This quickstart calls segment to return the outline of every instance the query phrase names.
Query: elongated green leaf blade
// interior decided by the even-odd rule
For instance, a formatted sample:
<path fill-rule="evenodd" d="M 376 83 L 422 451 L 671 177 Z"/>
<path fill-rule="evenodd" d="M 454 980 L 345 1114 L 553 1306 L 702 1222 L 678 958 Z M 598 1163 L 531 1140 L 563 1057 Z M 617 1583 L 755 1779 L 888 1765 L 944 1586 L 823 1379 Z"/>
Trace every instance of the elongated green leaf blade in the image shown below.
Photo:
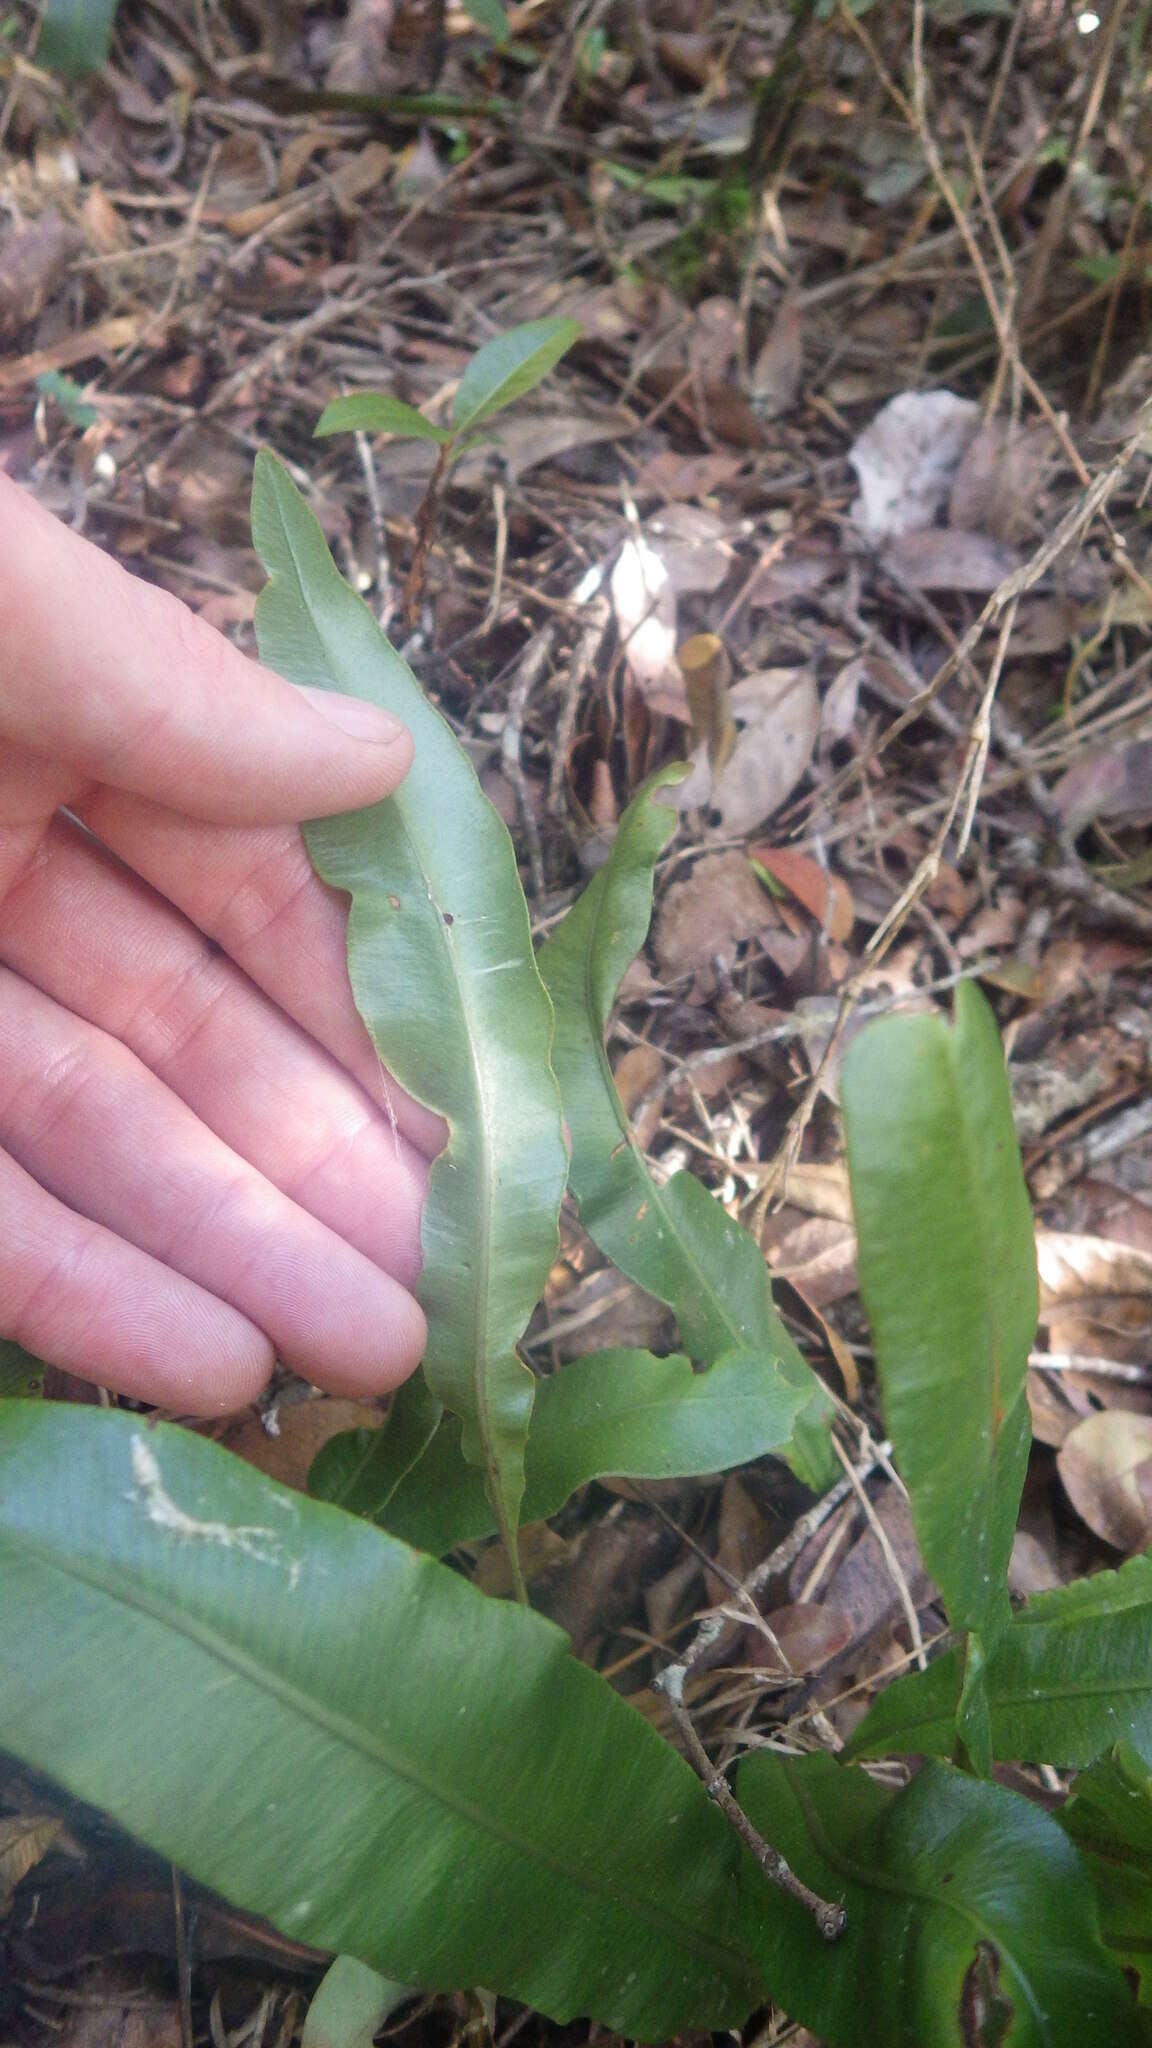
<path fill-rule="evenodd" d="M 399 437 L 425 439 L 443 443 L 451 438 L 450 431 L 433 423 L 419 410 L 387 394 L 371 392 L 356 392 L 332 401 L 325 409 L 314 430 L 314 438 L 321 438 L 342 432 L 385 433 Z"/>
<path fill-rule="evenodd" d="M 1036 1597 L 1014 1618 L 989 1661 L 986 1677 L 993 1754 L 997 1759 L 1047 1763 L 1066 1768 L 1087 1766 L 1115 1741 L 1125 1739 L 1152 1761 L 1152 1558 L 1139 1556 L 1114 1572 L 1104 1572 Z M 946 1754 L 950 1749 L 961 1678 L 958 1652 L 948 1652 L 927 1669 L 899 1679 L 879 1697 L 848 1745 L 851 1755 Z"/>
<path fill-rule="evenodd" d="M 1100 1940 L 1090 1878 L 1056 1823 L 1038 1808 L 999 1787 L 932 1763 L 898 1796 L 824 1756 L 777 1758 L 762 1752 L 741 1766 L 738 1793 L 753 1822 L 813 1889 L 846 1903 L 847 1931 L 830 1955 L 808 1916 L 788 1902 L 791 1924 L 775 1938 L 772 1977 L 779 2003 L 835 2048 L 1070 2048 L 1083 2041 L 1133 2048 L 1142 2037 L 1124 1979 Z"/>
<path fill-rule="evenodd" d="M 45 0 L 36 55 L 40 64 L 68 79 L 75 79 L 100 68 L 108 55 L 118 0 Z"/>
<path fill-rule="evenodd" d="M 805 1405 L 786 1453 L 800 1476 L 814 1487 L 827 1486 L 838 1471 L 826 1441 L 831 1401 L 806 1364 L 773 1307 L 767 1271 L 759 1249 L 689 1172 L 680 1172 L 661 1188 L 649 1172 L 615 1088 L 603 1038 L 623 973 L 644 942 L 651 913 L 654 863 L 676 824 L 675 812 L 655 800 L 660 789 L 683 778 L 685 768 L 674 765 L 652 777 L 624 812 L 609 858 L 538 954 L 538 966 L 553 999 L 557 1022 L 553 1055 L 571 1135 L 570 1180 L 586 1230 L 621 1271 L 674 1310 L 684 1345 L 693 1357 L 712 1365 L 729 1351 L 757 1351 L 776 1360 L 791 1384 L 805 1392 Z"/>
<path fill-rule="evenodd" d="M 1033 1232 L 998 1033 L 990 1010 L 973 983 L 958 987 L 952 1027 L 933 1014 L 882 1018 L 862 1032 L 843 1062 L 841 1085 L 853 1203 L 858 1228 L 860 1287 L 874 1335 L 886 1423 L 905 1482 L 922 1553 L 956 1625 L 977 1631 L 988 1650 L 1009 1617 L 1006 1574 L 1030 1438 L 1025 1381 L 1038 1310 Z"/>
<path fill-rule="evenodd" d="M 408 1473 L 424 1458 L 444 1418 L 444 1407 L 432 1394 L 421 1370 L 416 1373 L 395 1392 L 383 1427 L 352 1429 L 331 1437 L 314 1459 L 309 1475 L 309 1490 L 314 1497 L 376 1520 Z M 467 1485 L 478 1479 L 480 1499 L 488 1501 L 482 1476 L 464 1460 L 457 1427 L 455 1440 L 461 1475 Z"/>
<path fill-rule="evenodd" d="M 643 1351 L 614 1350 L 578 1359 L 538 1384 L 526 1460 L 523 1518 L 536 1521 L 556 1513 L 579 1487 L 598 1477 L 666 1478 L 722 1471 L 787 1444 L 805 1393 L 788 1382 L 776 1361 L 757 1353 L 729 1353 L 705 1374 L 694 1373 L 685 1357 L 658 1358 Z M 492 1534 L 493 1519 L 481 1486 L 465 1465 L 459 1447 L 459 1425 L 446 1420 L 426 1454 L 373 1501 L 369 1490 L 375 1471 L 392 1480 L 383 1456 L 373 1470 L 371 1445 L 360 1444 L 360 1472 L 354 1491 L 344 1481 L 360 1440 L 379 1433 L 358 1430 L 333 1439 L 318 1455 L 309 1478 L 309 1491 L 365 1514 L 415 1546 L 440 1555 L 456 1543 Z"/>
<path fill-rule="evenodd" d="M 302 2030 L 301 2048 L 371 2048 L 377 2031 L 405 1999 L 411 1996 L 411 1988 L 383 1977 L 353 1957 L 343 1956 L 335 1958 L 312 1999 Z"/>
<path fill-rule="evenodd" d="M 123 1413 L 14 1401 L 0 1404 L 0 1634 L 21 1653 L 0 1658 L 0 1727 L 6 1747 L 103 1809 L 194 1876 L 297 1938 L 357 1959 L 397 1982 L 445 1989 L 482 1983 L 561 2019 L 588 2013 L 618 2032 L 660 2039 L 686 2026 L 736 2026 L 763 1995 L 761 1960 L 777 1901 L 685 1763 L 591 1670 L 570 1657 L 563 1634 L 532 1612 L 486 1598 L 455 1574 L 352 1517 L 279 1486 L 195 1434 Z"/>
<path fill-rule="evenodd" d="M 1075 1843 L 1095 1885 L 1103 1939 L 1119 1961 L 1140 1979 L 1140 2004 L 1152 2007 L 1152 1769 L 1127 1743 L 1120 1743 L 1078 1777 L 1072 1795 L 1056 1817 Z"/>
<path fill-rule="evenodd" d="M 415 737 L 415 763 L 397 794 L 379 806 L 307 826 L 308 849 L 323 880 L 350 893 L 349 970 L 354 996 L 382 1059 L 403 1087 L 449 1122 L 450 1141 L 431 1169 L 422 1229 L 424 1262 L 418 1293 L 430 1326 L 424 1372 L 434 1395 L 463 1419 L 466 1456 L 484 1469 L 500 1531 L 512 1556 L 534 1382 L 514 1350 L 556 1255 L 558 1209 L 567 1171 L 559 1099 L 549 1062 L 552 1012 L 534 963 L 528 915 L 507 830 L 483 794 L 464 752 L 333 563 L 316 521 L 280 463 L 265 450 L 257 458 L 252 517 L 256 546 L 271 580 L 256 608 L 262 658 L 292 681 L 341 689 L 379 703 L 401 716 Z"/>
<path fill-rule="evenodd" d="M 581 335 L 580 323 L 572 319 L 554 318 L 529 323 L 492 338 L 470 359 L 458 386 L 453 409 L 453 431 L 457 434 L 469 431 L 536 387 Z"/>

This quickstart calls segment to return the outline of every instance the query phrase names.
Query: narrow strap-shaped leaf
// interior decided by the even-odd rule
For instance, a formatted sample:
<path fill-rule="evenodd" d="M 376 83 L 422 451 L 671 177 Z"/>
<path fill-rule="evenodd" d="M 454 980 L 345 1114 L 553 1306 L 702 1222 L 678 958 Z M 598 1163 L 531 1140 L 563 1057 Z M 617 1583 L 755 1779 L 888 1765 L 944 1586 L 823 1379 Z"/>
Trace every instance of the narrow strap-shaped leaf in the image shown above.
<path fill-rule="evenodd" d="M 1090 1876 L 1054 1820 L 1023 1798 L 939 1764 L 930 1764 L 897 1796 L 822 1754 L 787 1759 L 760 1752 L 741 1766 L 737 1791 L 755 1826 L 779 1848 L 805 1883 L 847 1905 L 847 1931 L 830 1958 L 809 1916 L 787 1901 L 788 1925 L 774 1934 L 772 1979 L 778 2002 L 833 2048 L 1075 2048 L 1088 2043 L 1133 2048 L 1143 2039 L 1123 1977 L 1100 1939 Z"/>
<path fill-rule="evenodd" d="M 861 1294 L 873 1329 L 886 1424 L 906 1484 L 924 1562 L 940 1587 L 953 1624 L 979 1633 L 987 1653 L 1009 1618 L 1006 1574 L 1030 1438 L 1025 1382 L 1038 1309 L 1033 1233 L 998 1031 L 988 1005 L 972 983 L 957 989 L 954 1023 L 929 1014 L 887 1017 L 865 1028 L 843 1061 L 841 1087 L 854 1211 L 858 1229 Z"/>
<path fill-rule="evenodd" d="M 543 1519 L 557 1512 L 576 1489 L 593 1479 L 611 1476 L 646 1479 L 688 1476 L 728 1469 L 786 1445 L 806 1394 L 786 1379 L 778 1363 L 760 1353 L 728 1353 L 705 1374 L 694 1373 L 685 1357 L 658 1358 L 643 1351 L 614 1350 L 578 1359 L 538 1384 L 526 1460 L 525 1520 Z M 385 1452 L 391 1417 L 377 1455 L 374 1440 L 381 1433 L 359 1429 L 333 1438 L 317 1456 L 309 1476 L 309 1491 L 365 1514 L 406 1541 L 440 1556 L 455 1544 L 492 1534 L 493 1520 L 481 1483 L 463 1462 L 456 1419 L 445 1419 L 423 1456 L 396 1479 Z"/>
<path fill-rule="evenodd" d="M 586 2013 L 618 2033 L 660 2040 L 688 2026 L 736 2027 L 765 1994 L 761 1960 L 778 1902 L 686 1764 L 595 1672 L 571 1658 L 563 1634 L 534 1613 L 482 1595 L 460 1577 L 354 1517 L 281 1487 L 194 1433 L 122 1413 L 13 1401 L 0 1403 L 0 1638 L 20 1651 L 0 1658 L 0 1729 L 5 1747 L 111 1814 L 160 1853 L 296 1938 L 357 1959 L 398 1982 L 443 1990 L 483 1983 L 561 2020 Z"/>
<path fill-rule="evenodd" d="M 686 770 L 678 765 L 659 771 L 633 799 L 622 819 L 608 860 L 542 948 L 537 961 L 556 1008 L 555 1064 L 571 1135 L 570 1179 L 585 1229 L 624 1273 L 674 1310 L 685 1347 L 696 1358 L 712 1365 L 728 1351 L 756 1350 L 776 1359 L 791 1384 L 806 1391 L 805 1406 L 786 1452 L 799 1475 L 814 1487 L 828 1484 L 835 1472 L 826 1438 L 831 1401 L 806 1364 L 773 1307 L 767 1271 L 760 1250 L 690 1173 L 681 1171 L 660 1187 L 647 1167 L 615 1088 L 603 1036 L 624 973 L 644 942 L 651 913 L 654 863 L 676 824 L 676 813 L 655 800 L 660 787 L 681 780 Z"/>
<path fill-rule="evenodd" d="M 374 2036 L 399 2005 L 412 1995 L 411 1988 L 383 1977 L 351 1956 L 339 1956 L 333 1961 L 312 1999 L 302 2030 L 301 2048 L 372 2048 Z"/>
<path fill-rule="evenodd" d="M 450 1140 L 431 1168 L 422 1229 L 424 1264 L 418 1291 L 430 1325 L 424 1371 L 434 1395 L 463 1419 L 465 1455 L 485 1471 L 499 1527 L 512 1556 L 534 1382 L 515 1350 L 556 1254 L 558 1209 L 567 1171 L 559 1099 L 549 1060 L 552 1012 L 534 962 L 528 917 L 511 841 L 456 740 L 333 563 L 317 522 L 281 464 L 265 450 L 258 457 L 253 503 L 253 538 L 271 580 L 257 604 L 257 629 L 263 659 L 293 681 L 339 689 L 381 704 L 401 717 L 415 736 L 415 763 L 396 795 L 371 809 L 307 826 L 308 849 L 322 878 L 351 895 L 348 943 L 352 991 L 382 1060 L 408 1092 L 447 1118 Z"/>
<path fill-rule="evenodd" d="M 1137 1557 L 1116 1571 L 1104 1572 L 1036 1597 L 1010 1624 L 989 1660 L 986 1675 L 992 1754 L 997 1760 L 1045 1763 L 1067 1768 L 1086 1767 L 1114 1741 L 1127 1740 L 1152 1762 L 1152 1557 Z M 958 1651 L 937 1658 L 925 1673 L 911 1672 L 884 1690 L 852 1737 L 848 1753 L 858 1756 L 949 1753 L 963 1675 Z"/>

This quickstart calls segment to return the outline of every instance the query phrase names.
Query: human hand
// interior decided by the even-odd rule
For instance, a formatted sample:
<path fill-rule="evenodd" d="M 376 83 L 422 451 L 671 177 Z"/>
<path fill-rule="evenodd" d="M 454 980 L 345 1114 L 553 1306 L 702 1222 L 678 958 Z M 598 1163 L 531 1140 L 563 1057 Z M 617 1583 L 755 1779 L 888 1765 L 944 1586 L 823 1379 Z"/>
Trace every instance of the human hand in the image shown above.
<path fill-rule="evenodd" d="M 252 1399 L 279 1357 L 328 1390 L 360 1394 L 391 1387 L 413 1370 L 423 1352 L 425 1321 L 413 1297 L 427 1156 L 442 1142 L 440 1122 L 389 1084 L 352 1001 L 345 963 L 346 901 L 314 877 L 297 822 L 377 802 L 399 784 L 412 758 L 407 729 L 358 699 L 296 689 L 248 659 L 168 593 L 136 580 L 0 474 L 0 1332 L 51 1362 L 127 1394 L 189 1413 L 224 1413 Z"/>

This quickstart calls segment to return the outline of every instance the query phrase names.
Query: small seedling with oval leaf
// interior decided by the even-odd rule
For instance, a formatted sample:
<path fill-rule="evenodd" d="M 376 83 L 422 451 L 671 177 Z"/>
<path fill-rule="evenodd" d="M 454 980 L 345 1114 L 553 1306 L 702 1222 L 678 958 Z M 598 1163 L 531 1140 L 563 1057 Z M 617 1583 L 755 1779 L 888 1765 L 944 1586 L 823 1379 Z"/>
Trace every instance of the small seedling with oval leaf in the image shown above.
<path fill-rule="evenodd" d="M 449 425 L 434 422 L 426 413 L 384 392 L 362 391 L 334 400 L 324 411 L 314 431 L 318 438 L 349 431 L 436 442 L 439 451 L 425 495 L 416 515 L 416 544 L 406 584 L 405 605 L 410 621 L 415 621 L 423 591 L 441 493 L 453 460 L 481 439 L 479 430 L 496 415 L 537 386 L 580 337 L 579 323 L 567 317 L 532 322 L 491 338 L 468 362 L 457 386 Z"/>

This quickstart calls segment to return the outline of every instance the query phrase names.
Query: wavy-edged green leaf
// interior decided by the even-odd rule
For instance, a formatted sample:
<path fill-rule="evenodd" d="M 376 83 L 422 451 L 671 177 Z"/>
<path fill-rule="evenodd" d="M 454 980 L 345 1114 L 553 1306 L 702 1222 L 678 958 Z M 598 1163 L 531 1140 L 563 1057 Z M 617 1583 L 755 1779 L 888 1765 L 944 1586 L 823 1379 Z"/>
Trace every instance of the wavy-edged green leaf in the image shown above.
<path fill-rule="evenodd" d="M 729 1351 L 755 1350 L 778 1360 L 785 1375 L 807 1397 L 787 1454 L 799 1476 L 816 1488 L 828 1485 L 838 1471 L 826 1440 L 832 1403 L 774 1311 L 766 1265 L 756 1245 L 687 1170 L 660 1186 L 649 1171 L 615 1087 L 605 1047 L 605 1029 L 623 975 L 644 942 L 650 920 L 655 860 L 677 824 L 675 811 L 656 800 L 660 789 L 682 779 L 687 770 L 676 764 L 652 776 L 624 812 L 609 858 L 541 949 L 537 961 L 557 1013 L 553 1056 L 571 1136 L 570 1181 L 585 1229 L 622 1272 L 674 1310 L 685 1347 L 694 1358 L 712 1365 Z"/>
<path fill-rule="evenodd" d="M 29 1397 L 42 1392 L 45 1365 L 12 1340 L 0 1338 L 0 1397 Z"/>
<path fill-rule="evenodd" d="M 1033 1233 L 998 1031 L 988 1005 L 972 983 L 957 989 L 953 1023 L 930 1014 L 886 1017 L 865 1028 L 842 1062 L 841 1087 L 853 1205 L 858 1230 L 860 1287 L 874 1336 L 885 1420 L 906 1485 L 922 1554 L 956 1626 L 977 1631 L 988 1651 L 1009 1617 L 1006 1575 L 1030 1438 L 1025 1382 L 1038 1311 Z"/>
<path fill-rule="evenodd" d="M 537 386 L 581 335 L 580 323 L 570 318 L 550 318 L 531 322 L 494 337 L 472 356 L 461 378 L 454 401 L 452 419 L 453 434 L 460 434 L 471 430 Z"/>
<path fill-rule="evenodd" d="M 1141 2005 L 1152 2007 L 1152 1769 L 1129 1745 L 1121 1742 L 1078 1777 L 1072 1795 L 1056 1815 L 1060 1824 L 1071 1837 L 1095 1884 L 1103 1939 L 1125 1967 L 1139 1978 Z"/>
<path fill-rule="evenodd" d="M 383 1426 L 358 1428 L 336 1434 L 321 1448 L 310 1468 L 308 1486 L 314 1497 L 375 1520 L 411 1470 L 423 1460 L 444 1419 L 444 1407 L 430 1391 L 422 1371 L 416 1372 L 395 1391 Z M 455 1445 L 461 1475 L 469 1485 L 478 1481 L 480 1500 L 488 1500 L 482 1474 L 465 1462 L 456 1426 Z"/>
<path fill-rule="evenodd" d="M 451 432 L 431 421 L 419 410 L 387 394 L 363 391 L 343 396 L 331 402 L 324 410 L 314 430 L 314 438 L 321 438 L 342 432 L 385 433 L 399 437 L 431 440 L 442 444 L 451 439 Z"/>
<path fill-rule="evenodd" d="M 1074 1768 L 1086 1766 L 1117 1740 L 1126 1740 L 1152 1760 L 1152 1558 L 1141 1556 L 1120 1567 L 1037 1596 L 1012 1621 L 988 1662 L 986 1682 L 994 1757 Z M 933 1662 L 926 1671 L 906 1674 L 882 1693 L 850 1739 L 850 1755 L 948 1754 L 961 1685 L 961 1657 L 953 1650 Z"/>
<path fill-rule="evenodd" d="M 512 1556 L 534 1382 L 515 1350 L 556 1254 L 558 1212 L 567 1166 L 557 1087 L 549 1064 L 552 1012 L 534 962 L 528 916 L 510 838 L 450 730 L 333 563 L 317 522 L 280 462 L 264 450 L 258 457 L 253 498 L 254 541 L 270 579 L 256 606 L 261 657 L 290 680 L 356 694 L 398 713 L 415 736 L 415 762 L 397 794 L 376 807 L 307 825 L 304 836 L 319 875 L 351 896 L 348 942 L 352 992 L 381 1058 L 403 1087 L 449 1122 L 449 1143 L 432 1165 L 422 1227 L 424 1263 L 418 1291 L 430 1328 L 424 1371 L 432 1393 L 463 1420 L 466 1456 L 485 1470 L 498 1525 Z"/>
<path fill-rule="evenodd" d="M 643 1351 L 616 1350 L 585 1356 L 538 1383 L 527 1452 L 523 1518 L 537 1521 L 556 1513 L 581 1485 L 608 1476 L 650 1479 L 699 1475 L 740 1465 L 786 1444 L 805 1395 L 787 1380 L 776 1361 L 758 1353 L 729 1353 L 705 1374 L 694 1373 L 685 1356 L 657 1357 Z M 383 1432 L 355 1431 L 334 1438 L 319 1453 L 308 1479 L 310 1492 L 369 1516 L 403 1540 L 440 1555 L 455 1544 L 492 1534 L 494 1524 L 482 1487 L 463 1462 L 456 1420 L 445 1420 L 425 1454 L 396 1481 L 385 1458 L 391 1417 Z M 372 1478 L 383 1476 L 388 1489 L 371 1498 Z M 379 1458 L 370 1439 L 382 1436 Z"/>
<path fill-rule="evenodd" d="M 311 2001 L 302 2029 L 301 2048 L 372 2048 L 376 2033 L 393 2013 L 412 1993 L 411 1987 L 388 1980 L 352 1956 L 339 1956 L 332 1962 Z"/>
<path fill-rule="evenodd" d="M 39 64 L 70 80 L 101 68 L 108 55 L 118 0 L 45 0 L 36 54 Z"/>
<path fill-rule="evenodd" d="M 0 1637 L 21 1652 L 0 1658 L 0 1727 L 5 1747 L 106 1811 L 163 1855 L 292 1936 L 361 1961 L 395 1981 L 447 1990 L 482 1983 L 560 2019 L 589 2014 L 617 2032 L 660 2039 L 686 2026 L 733 2027 L 764 1994 L 761 1961 L 777 1901 L 687 1765 L 596 1673 L 570 1656 L 563 1633 L 530 1611 L 485 1597 L 452 1572 L 356 1518 L 282 1487 L 196 1434 L 124 1413 L 16 1401 L 0 1403 Z"/>
<path fill-rule="evenodd" d="M 808 1915 L 787 1901 L 788 1923 L 774 1932 L 771 1977 L 777 2002 L 834 2048 L 1070 2048 L 1090 2042 L 1130 2048 L 1143 2039 L 1124 1980 L 1100 1939 L 1090 1878 L 1065 1835 L 1047 1813 L 1012 1793 L 938 1764 L 930 1764 L 898 1795 L 823 1755 L 789 1759 L 760 1752 L 740 1767 L 738 1794 L 753 1822 L 818 1894 L 845 1901 L 848 1928 L 830 1954 Z"/>

